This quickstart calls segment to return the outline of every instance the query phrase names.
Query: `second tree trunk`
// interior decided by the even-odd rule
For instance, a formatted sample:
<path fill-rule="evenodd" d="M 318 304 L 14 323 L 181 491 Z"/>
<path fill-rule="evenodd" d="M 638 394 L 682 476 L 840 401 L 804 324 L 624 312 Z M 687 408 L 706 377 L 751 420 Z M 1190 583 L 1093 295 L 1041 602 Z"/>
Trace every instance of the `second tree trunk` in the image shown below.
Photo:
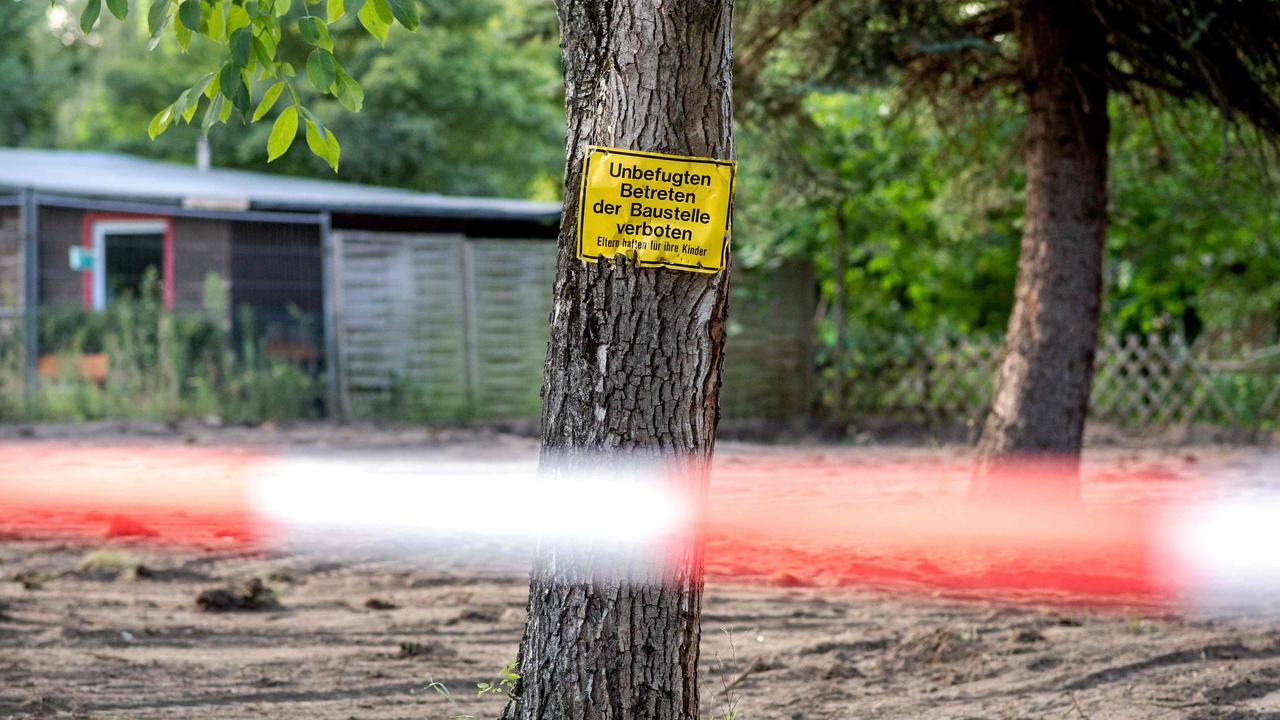
<path fill-rule="evenodd" d="M 1105 31 L 1084 0 L 1022 0 L 1014 4 L 1026 106 L 1026 204 L 1015 301 L 997 371 L 992 403 L 981 438 L 979 451 L 989 471 L 994 461 L 1013 456 L 1051 456 L 1072 465 L 1081 448 L 1093 372 L 1101 298 L 1103 249 L 1107 224 L 1107 150 L 1108 130 Z"/>

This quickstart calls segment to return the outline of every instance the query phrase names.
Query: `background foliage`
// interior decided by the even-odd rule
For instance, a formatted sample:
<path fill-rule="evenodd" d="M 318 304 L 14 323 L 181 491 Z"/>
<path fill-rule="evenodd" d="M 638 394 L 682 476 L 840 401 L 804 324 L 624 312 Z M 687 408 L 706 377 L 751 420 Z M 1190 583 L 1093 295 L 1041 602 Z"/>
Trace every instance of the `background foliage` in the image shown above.
<path fill-rule="evenodd" d="M 339 179 L 458 194 L 558 197 L 563 153 L 563 117 L 557 39 L 547 34 L 538 4 L 521 0 L 430 1 L 421 4 L 422 25 L 412 35 L 399 26 L 390 29 L 385 47 L 360 26 L 344 21 L 332 26 L 334 53 L 363 86 L 364 102 L 360 113 L 347 112 L 336 98 L 321 94 L 306 81 L 294 83 L 301 100 L 343 143 Z M 218 68 L 225 49 L 197 35 L 184 54 L 173 41 L 163 41 L 149 52 L 145 13 L 132 12 L 126 22 L 102 21 L 86 36 L 71 13 L 77 5 L 49 7 L 31 0 L 0 0 L 0 144 L 46 146 L 117 151 L 183 162 L 192 160 L 201 124 L 172 126 L 152 142 L 145 131 L 153 116 L 202 75 Z M 209 131 L 215 165 L 333 178 L 325 163 L 300 145 L 267 166 L 265 148 L 273 123 L 286 105 L 281 99 L 261 122 L 246 126 L 234 117 Z M 297 40 L 286 34 L 279 50 L 284 57 L 307 58 L 306 49 L 291 46 Z M 272 84 L 269 77 L 250 88 L 255 101 Z"/>
<path fill-rule="evenodd" d="M 736 42 L 739 185 L 734 254 L 739 267 L 767 268 L 786 257 L 812 258 L 821 284 L 820 350 L 827 359 L 844 353 L 886 353 L 925 336 L 1001 333 L 1009 311 L 1022 220 L 1021 103 L 1009 92 L 979 88 L 979 73 L 949 78 L 976 91 L 959 105 L 918 102 L 920 91 L 898 69 L 902 47 L 913 47 L 924 61 L 950 54 L 1005 62 L 1010 51 L 1002 38 L 981 47 L 955 38 L 957 24 L 980 16 L 940 15 L 927 3 L 804 2 L 760 2 L 741 8 Z M 364 87 L 363 112 L 348 113 L 337 99 L 299 81 L 300 101 L 344 143 L 338 179 L 454 193 L 558 199 L 563 175 L 563 108 L 555 19 L 550 0 L 423 0 L 416 5 L 423 22 L 413 35 L 396 25 L 385 47 L 356 23 L 338 22 L 329 28 L 334 54 Z M 1262 344 L 1276 341 L 1280 328 L 1280 210 L 1276 156 L 1198 101 L 1117 94 L 1112 102 L 1111 201 L 1103 324 L 1105 332 L 1182 333 L 1192 340 L 1206 328 L 1229 328 Z M 146 124 L 195 78 L 224 61 L 225 47 L 195 37 L 185 55 L 169 40 L 148 53 L 145 12 L 133 12 L 127 22 L 102 22 L 86 37 L 77 17 L 84 0 L 50 8 L 41 2 L 0 0 L 0 143 L 122 151 L 188 163 L 193 155 L 198 127 L 173 127 L 151 142 Z M 333 178 L 325 162 L 297 147 L 267 166 L 263 149 L 282 104 L 255 125 L 213 126 L 210 135 L 215 165 Z M 831 319 L 839 253 L 846 257 L 846 333 L 839 349 Z M 306 57 L 307 43 L 286 33 L 280 44 L 281 58 Z M 258 99 L 268 83 L 256 80 L 250 92 Z M 863 27 L 859 35 L 837 33 L 841 27 Z M 297 21 L 304 0 L 285 19 Z"/>
<path fill-rule="evenodd" d="M 157 290 L 159 281 L 154 271 L 148 271 L 139 296 L 115 300 L 104 313 L 71 306 L 46 308 L 40 313 L 39 342 L 42 352 L 57 356 L 56 376 L 43 378 L 31 403 L 22 402 L 21 375 L 17 343 L 0 343 L 0 419 L 79 421 L 109 418 L 139 418 L 170 422 L 192 417 L 215 423 L 257 423 L 272 419 L 320 417 L 327 402 L 323 381 L 315 364 L 305 367 L 270 356 L 248 307 L 239 311 L 239 332 L 233 333 L 228 320 L 228 301 L 223 282 L 213 273 L 205 281 L 205 306 L 200 313 L 178 315 L 164 308 Z M 81 357 L 104 353 L 110 361 L 104 380 L 84 376 L 80 369 Z"/>

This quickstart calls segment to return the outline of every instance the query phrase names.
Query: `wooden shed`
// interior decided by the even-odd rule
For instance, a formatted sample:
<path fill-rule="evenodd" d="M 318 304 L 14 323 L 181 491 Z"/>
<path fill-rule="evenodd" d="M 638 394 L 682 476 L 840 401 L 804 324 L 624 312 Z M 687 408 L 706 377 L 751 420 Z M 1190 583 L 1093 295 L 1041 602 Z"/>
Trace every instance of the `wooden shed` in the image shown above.
<path fill-rule="evenodd" d="M 135 289 L 147 267 L 156 270 L 164 304 L 178 313 L 201 311 L 210 277 L 219 278 L 233 308 L 250 307 L 272 353 L 322 368 L 328 381 L 331 414 L 441 420 L 537 417 L 554 266 L 558 203 L 447 196 L 337 182 L 167 163 L 116 154 L 0 148 L 0 343 L 22 337 L 27 383 L 34 387 L 39 349 L 34 341 L 39 313 L 67 305 L 101 310 L 114 296 Z M 813 282 L 808 266 L 797 264 L 747 280 L 734 295 L 724 394 L 725 416 L 767 419 L 801 417 L 809 411 Z"/>

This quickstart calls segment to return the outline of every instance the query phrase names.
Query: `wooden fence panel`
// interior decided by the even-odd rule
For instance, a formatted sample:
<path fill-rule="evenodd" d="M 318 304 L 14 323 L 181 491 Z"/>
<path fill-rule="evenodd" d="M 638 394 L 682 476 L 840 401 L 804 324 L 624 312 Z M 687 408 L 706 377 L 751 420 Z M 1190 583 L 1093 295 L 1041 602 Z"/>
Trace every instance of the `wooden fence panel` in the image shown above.
<path fill-rule="evenodd" d="M 540 395 L 555 272 L 555 244 L 549 241 L 465 238 L 458 235 L 430 235 L 337 231 L 333 235 L 338 254 L 335 261 L 340 390 L 344 411 L 353 416 L 386 416 L 413 420 L 452 419 L 536 419 L 541 413 Z M 725 416 L 768 420 L 806 415 L 812 402 L 812 322 L 814 298 L 812 271 L 807 263 L 771 270 L 759 293 L 742 283 L 734 292 L 722 398 Z"/>
<path fill-rule="evenodd" d="M 469 266 L 468 280 L 470 299 L 469 322 L 474 351 L 472 361 L 474 414 L 483 418 L 537 418 L 541 413 L 540 392 L 547 346 L 555 267 L 554 245 L 549 242 L 477 239 L 468 242 Z"/>
<path fill-rule="evenodd" d="M 338 262 L 339 290 L 336 298 L 341 385 L 345 411 L 356 416 L 386 414 L 441 419 L 460 415 L 467 410 L 467 342 L 463 317 L 463 238 L 459 235 L 419 235 L 341 231 L 333 234 L 340 257 Z"/>
<path fill-rule="evenodd" d="M 24 270 L 21 219 L 20 212 L 15 208 L 2 208 L 0 212 L 0 342 L 13 337 L 16 330 L 21 325 L 23 298 L 23 280 Z"/>

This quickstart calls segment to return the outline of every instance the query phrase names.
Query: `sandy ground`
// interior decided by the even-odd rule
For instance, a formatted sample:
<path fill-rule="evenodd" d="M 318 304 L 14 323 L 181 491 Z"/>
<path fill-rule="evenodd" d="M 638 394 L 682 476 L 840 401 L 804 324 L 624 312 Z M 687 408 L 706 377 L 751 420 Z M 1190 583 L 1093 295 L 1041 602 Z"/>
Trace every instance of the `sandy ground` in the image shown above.
<path fill-rule="evenodd" d="M 10 531 L 0 539 L 0 717 L 344 719 L 494 717 L 501 697 L 476 698 L 476 683 L 493 681 L 515 653 L 523 623 L 527 558 L 519 547 L 480 545 L 246 551 L 217 546 L 166 548 L 147 540 L 29 537 Z M 1148 605 L 1013 602 L 991 599 L 942 597 L 920 589 L 843 587 L 759 576 L 725 577 L 713 571 L 704 601 L 702 663 L 703 714 L 723 717 L 731 707 L 739 718 L 1109 718 L 1280 719 L 1280 612 L 1208 619 Z M 251 612 L 203 613 L 195 602 L 200 592 L 259 577 L 278 595 L 281 608 Z M 1222 466 L 1271 462 L 1265 451 L 1219 451 Z M 260 434 L 256 437 L 201 436 L 190 442 L 281 444 Z M 796 448 L 797 456 L 814 463 L 856 450 Z M 423 440 L 411 433 L 361 444 L 362 452 Z M 292 439 L 287 447 L 343 447 L 343 439 Z M 730 460 L 765 451 L 753 445 L 727 445 L 723 452 Z M 532 451 L 529 441 L 506 438 L 497 443 L 515 456 Z M 1182 451 L 1167 463 L 1172 474 L 1189 462 Z M 457 442 L 435 437 L 436 448 Z M 437 690 L 448 687 L 452 703 Z"/>
<path fill-rule="evenodd" d="M 162 552 L 142 546 L 128 551 L 149 570 L 144 579 L 77 570 L 90 548 L 76 544 L 8 540 L 0 546 L 0 562 L 9 581 L 0 592 L 0 717 L 57 716 L 104 718 L 442 718 L 495 715 L 501 700 L 475 698 L 476 683 L 493 680 L 515 654 L 523 619 L 524 579 L 515 572 L 469 569 L 464 561 L 437 562 L 206 552 Z M 935 599 L 857 590 L 763 588 L 712 581 L 704 604 L 703 708 L 720 716 L 731 702 L 742 718 L 1280 718 L 1280 624 L 1264 620 L 1194 621 L 1114 608 L 1103 611 Z M 283 610 L 213 614 L 197 610 L 193 599 L 203 590 L 248 577 L 262 577 L 278 593 Z M 456 706 L 427 686 L 436 681 L 451 689 Z M 402 657 L 403 643 L 419 643 L 418 657 Z M 378 611 L 365 606 L 373 598 L 396 606 Z"/>

